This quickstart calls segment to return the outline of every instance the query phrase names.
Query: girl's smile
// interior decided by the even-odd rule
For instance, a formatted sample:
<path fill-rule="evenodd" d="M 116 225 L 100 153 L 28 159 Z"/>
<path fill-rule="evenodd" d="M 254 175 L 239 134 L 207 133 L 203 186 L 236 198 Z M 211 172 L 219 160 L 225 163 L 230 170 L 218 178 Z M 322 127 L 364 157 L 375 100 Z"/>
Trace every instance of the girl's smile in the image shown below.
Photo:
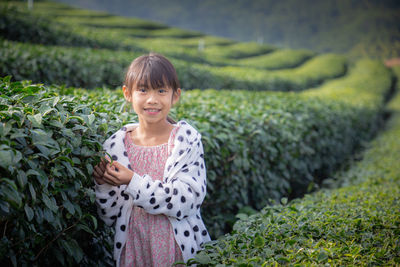
<path fill-rule="evenodd" d="M 143 109 L 150 115 L 156 115 L 161 112 L 161 109 L 148 108 L 146 109 L 147 108 Z"/>
<path fill-rule="evenodd" d="M 156 89 L 139 87 L 135 86 L 132 88 L 131 93 L 124 85 L 123 89 L 126 100 L 130 102 L 133 108 L 139 119 L 139 123 L 153 124 L 165 125 L 168 114 L 172 106 L 179 100 L 180 95 L 180 91 L 179 87 L 175 94 L 172 88 L 160 88 Z"/>

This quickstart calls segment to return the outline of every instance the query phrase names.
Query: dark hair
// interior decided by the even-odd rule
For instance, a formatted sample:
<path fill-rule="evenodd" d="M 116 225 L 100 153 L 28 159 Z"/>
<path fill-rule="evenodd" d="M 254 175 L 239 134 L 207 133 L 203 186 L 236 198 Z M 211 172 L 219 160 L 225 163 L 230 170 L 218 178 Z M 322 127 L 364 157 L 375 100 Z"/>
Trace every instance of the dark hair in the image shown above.
<path fill-rule="evenodd" d="M 172 88 L 174 93 L 175 93 L 180 86 L 177 75 L 176 71 L 171 62 L 165 57 L 159 54 L 155 53 L 149 53 L 149 54 L 141 56 L 132 61 L 126 73 L 125 78 L 125 86 L 127 86 L 128 90 L 132 90 L 133 86 L 138 86 L 146 88 L 158 89 L 163 87 L 167 87 Z"/>
<path fill-rule="evenodd" d="M 124 85 L 126 86 L 130 93 L 132 93 L 132 88 L 137 87 L 156 89 L 168 87 L 172 89 L 174 94 L 175 94 L 180 86 L 176 71 L 171 62 L 167 58 L 160 54 L 155 53 L 151 53 L 141 56 L 133 60 L 128 69 L 125 76 L 125 80 Z M 167 120 L 171 123 L 176 123 L 168 115 Z"/>

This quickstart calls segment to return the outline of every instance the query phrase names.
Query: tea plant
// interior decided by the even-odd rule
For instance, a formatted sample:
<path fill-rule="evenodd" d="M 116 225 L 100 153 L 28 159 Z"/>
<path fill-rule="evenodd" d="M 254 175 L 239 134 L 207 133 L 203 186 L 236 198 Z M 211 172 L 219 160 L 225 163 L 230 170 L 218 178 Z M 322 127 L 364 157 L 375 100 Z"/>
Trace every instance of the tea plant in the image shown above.
<path fill-rule="evenodd" d="M 89 108 L 98 104 L 88 99 L 61 95 L 53 88 L 21 82 L 11 83 L 8 76 L 0 81 L 0 200 L 0 227 L 2 234 L 0 245 L 0 260 L 1 264 L 49 266 L 58 263 L 71 266 L 77 264 L 103 266 L 110 262 L 112 243 L 110 230 L 97 220 L 94 202 L 95 198 L 91 176 L 93 168 L 101 156 L 102 144 L 108 134 L 122 125 L 121 116 L 116 117 L 108 114 L 103 110 Z M 108 108 L 105 102 L 102 108 Z"/>
<path fill-rule="evenodd" d="M 373 265 L 396 266 L 400 264 L 400 170 L 398 162 L 400 155 L 400 93 L 388 104 L 393 114 L 384 132 L 369 145 L 369 149 L 365 152 L 362 161 L 358 162 L 347 171 L 335 177 L 344 187 L 333 190 L 323 190 L 288 203 L 286 198 L 281 199 L 281 204 L 264 207 L 262 211 L 249 217 L 245 214 L 239 214 L 233 232 L 205 245 L 205 250 L 199 253 L 194 260 L 190 260 L 189 265 L 196 262 L 200 266 L 256 266 L 289 265 L 300 266 L 307 265 L 339 265 L 343 266 L 352 265 Z"/>

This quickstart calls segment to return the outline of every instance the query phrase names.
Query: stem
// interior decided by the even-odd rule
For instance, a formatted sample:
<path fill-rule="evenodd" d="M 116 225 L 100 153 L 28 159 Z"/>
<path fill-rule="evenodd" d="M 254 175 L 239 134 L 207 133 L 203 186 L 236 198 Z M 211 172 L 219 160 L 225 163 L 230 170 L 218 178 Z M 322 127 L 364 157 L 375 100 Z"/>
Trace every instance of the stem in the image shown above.
<path fill-rule="evenodd" d="M 45 246 L 42 248 L 36 256 L 34 260 L 35 261 L 39 258 L 40 254 L 42 254 L 50 245 L 52 243 L 56 240 L 64 233 L 75 226 L 76 226 L 79 221 L 76 222 L 72 225 L 68 227 L 63 230 L 54 238 Z"/>
<path fill-rule="evenodd" d="M 3 238 L 6 234 L 6 232 L 8 221 L 8 220 L 6 220 L 4 227 Z"/>

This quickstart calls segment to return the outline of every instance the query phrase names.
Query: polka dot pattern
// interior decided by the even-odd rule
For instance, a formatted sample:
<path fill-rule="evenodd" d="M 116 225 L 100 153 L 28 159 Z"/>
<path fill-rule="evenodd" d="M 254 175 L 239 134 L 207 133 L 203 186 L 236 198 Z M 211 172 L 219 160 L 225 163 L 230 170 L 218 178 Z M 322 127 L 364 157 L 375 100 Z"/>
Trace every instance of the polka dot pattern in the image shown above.
<path fill-rule="evenodd" d="M 130 184 L 116 187 L 108 185 L 96 185 L 96 202 L 99 207 L 99 216 L 109 225 L 115 225 L 114 257 L 119 267 L 120 257 L 126 241 L 130 210 L 134 205 L 149 214 L 162 214 L 166 215 L 172 227 L 172 233 L 185 261 L 193 257 L 196 252 L 201 249 L 201 245 L 210 240 L 210 238 L 200 215 L 200 208 L 206 193 L 206 166 L 204 162 L 204 154 L 200 134 L 187 122 L 181 121 L 177 123 L 179 129 L 173 142 L 162 174 L 163 182 L 153 181 L 152 176 L 135 174 Z M 139 124 L 128 124 L 109 138 L 104 144 L 104 149 L 117 161 L 128 168 L 133 169 L 129 161 L 124 145 L 124 140 L 127 133 Z"/>

